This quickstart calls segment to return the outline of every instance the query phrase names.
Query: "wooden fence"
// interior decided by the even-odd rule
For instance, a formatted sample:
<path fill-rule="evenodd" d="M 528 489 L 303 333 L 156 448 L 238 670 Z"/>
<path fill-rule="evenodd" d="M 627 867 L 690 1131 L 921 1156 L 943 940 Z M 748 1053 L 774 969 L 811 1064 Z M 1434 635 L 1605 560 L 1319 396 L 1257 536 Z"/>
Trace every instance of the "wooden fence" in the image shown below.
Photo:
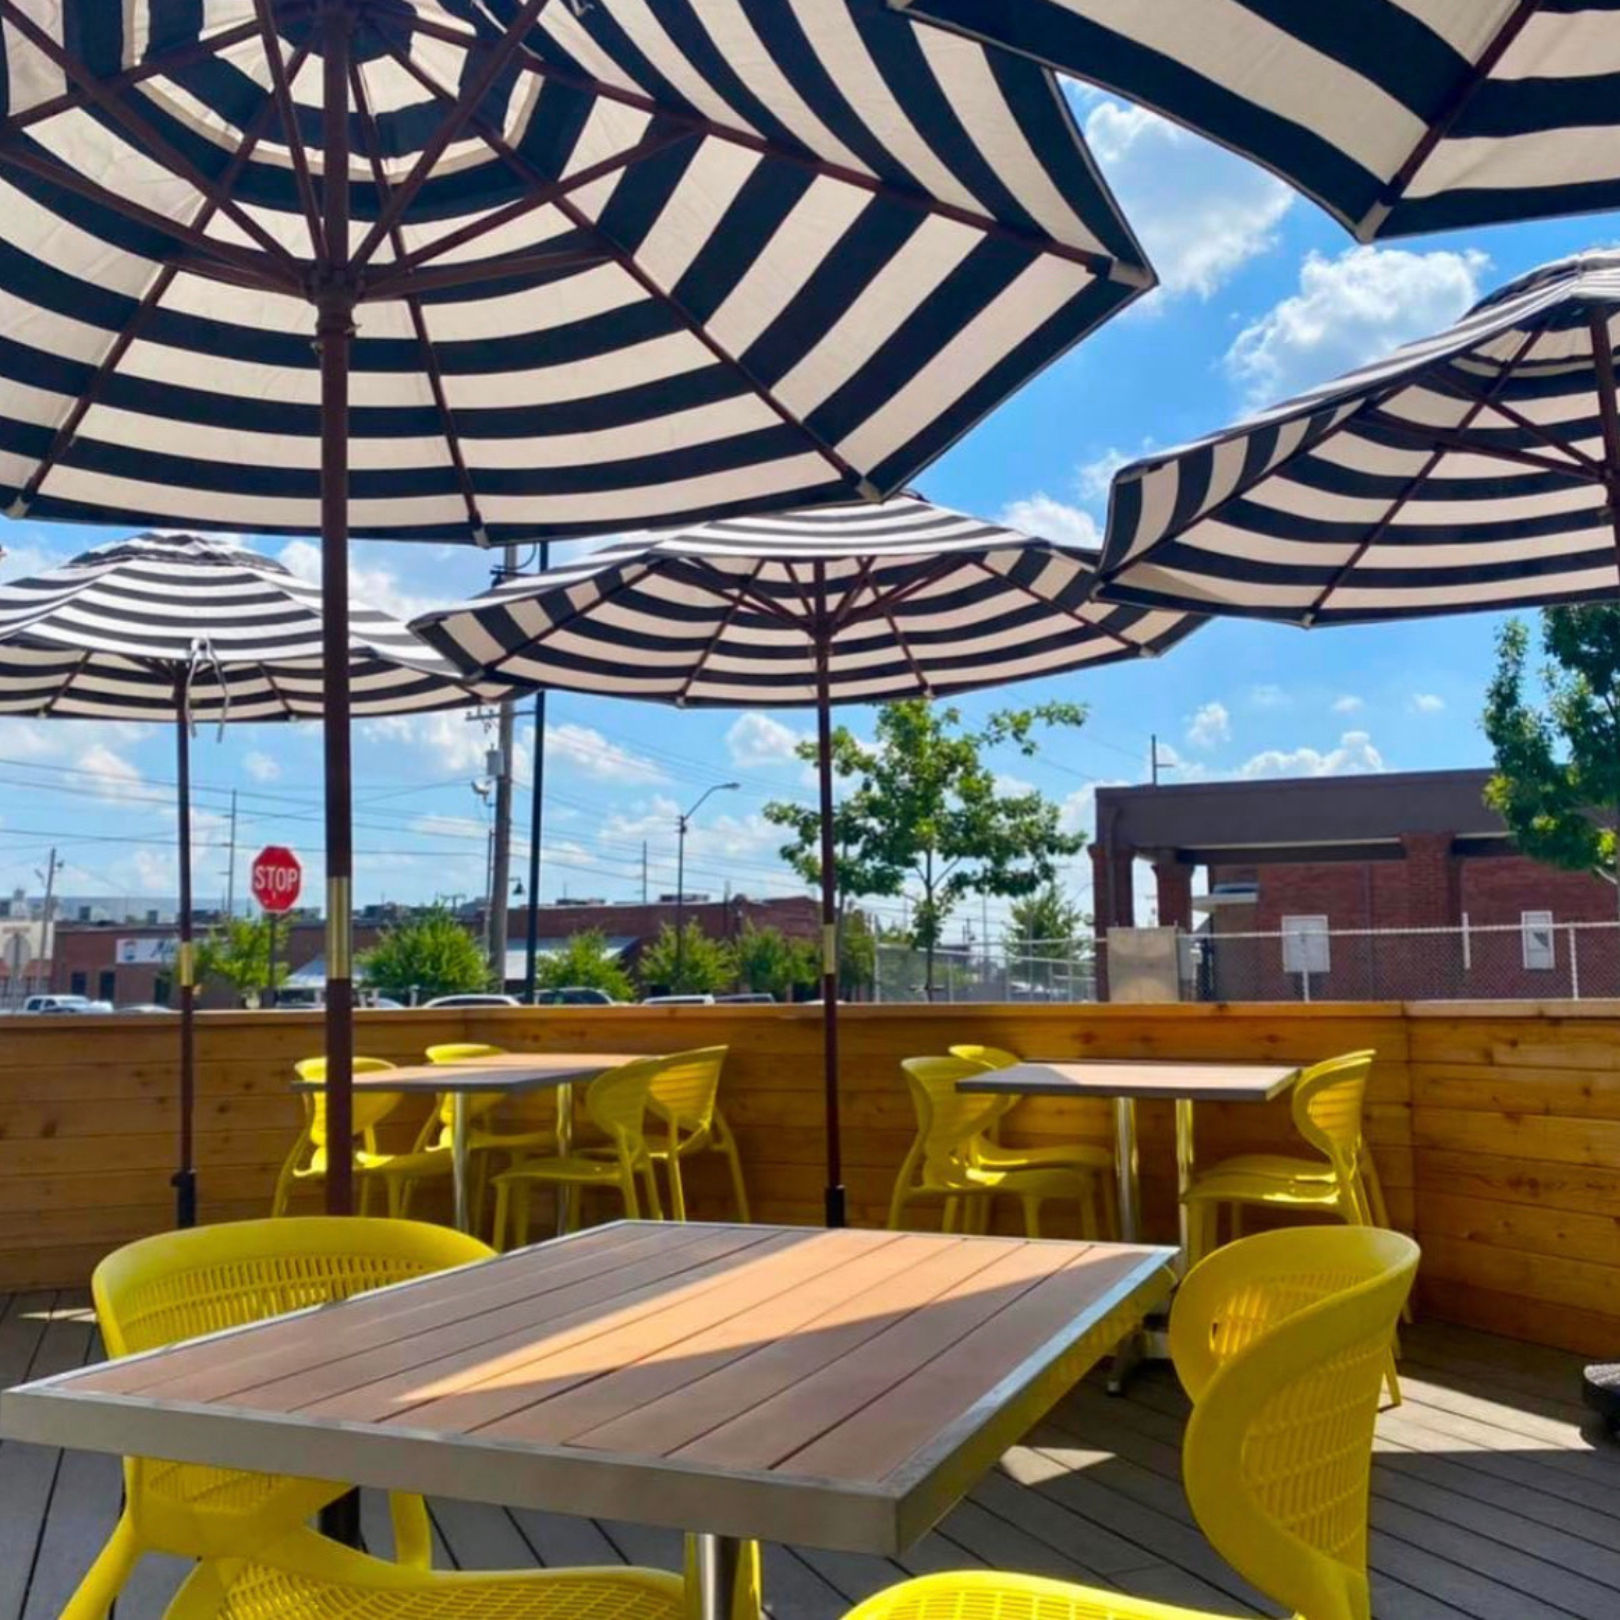
<path fill-rule="evenodd" d="M 1034 1057 L 1112 1057 L 1305 1061 L 1356 1048 L 1376 1050 L 1367 1127 L 1396 1219 L 1424 1243 L 1423 1306 L 1441 1318 L 1588 1352 L 1612 1352 L 1620 1337 L 1620 1004 L 1326 1004 L 1298 1005 L 849 1007 L 844 1015 L 844 1143 L 852 1220 L 877 1225 L 914 1126 L 897 1060 L 969 1040 L 1004 1045 Z M 5 1019 L 0 1039 L 0 1290 L 81 1283 L 110 1246 L 168 1225 L 176 1120 L 175 1026 L 168 1018 Z M 722 1101 L 741 1143 L 756 1220 L 809 1224 L 821 1219 L 822 1142 L 817 1008 L 735 1007 L 476 1009 L 360 1014 L 358 1049 L 393 1061 L 416 1061 L 431 1042 L 484 1039 L 513 1049 L 660 1052 L 724 1042 L 731 1048 Z M 301 1105 L 287 1088 L 292 1062 L 319 1049 L 318 1014 L 205 1013 L 199 1020 L 198 1160 L 203 1218 L 224 1220 L 267 1212 L 278 1165 L 298 1126 Z M 1198 1116 L 1199 1158 L 1290 1146 L 1287 1105 L 1205 1107 Z M 1172 1132 L 1169 1105 L 1140 1104 L 1142 1171 L 1149 1230 L 1167 1238 L 1175 1231 Z M 1008 1140 L 1109 1139 L 1106 1106 L 1033 1098 L 1011 1117 Z M 731 1213 L 719 1163 L 695 1168 L 694 1215 Z M 543 1120 L 550 1104 L 542 1095 L 523 1102 L 520 1119 Z M 419 1108 L 392 1129 L 402 1146 L 421 1117 Z M 442 1193 L 431 1196 L 422 1213 L 442 1213 Z"/>

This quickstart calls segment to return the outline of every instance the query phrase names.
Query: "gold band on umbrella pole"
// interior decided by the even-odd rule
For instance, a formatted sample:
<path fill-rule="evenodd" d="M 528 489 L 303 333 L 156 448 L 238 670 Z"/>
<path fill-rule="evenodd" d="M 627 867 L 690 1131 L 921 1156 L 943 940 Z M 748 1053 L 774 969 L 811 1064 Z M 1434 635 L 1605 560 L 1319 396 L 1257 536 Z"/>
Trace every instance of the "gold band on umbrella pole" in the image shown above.
<path fill-rule="evenodd" d="M 835 922 L 823 925 L 822 936 L 822 962 L 824 975 L 835 976 L 838 971 L 838 929 Z"/>
<path fill-rule="evenodd" d="M 327 909 L 326 944 L 327 978 L 347 980 L 352 978 L 351 882 L 349 878 L 333 876 L 327 880 Z"/>
<path fill-rule="evenodd" d="M 187 941 L 180 944 L 177 951 L 176 964 L 178 982 L 181 988 L 192 988 L 196 985 L 194 945 L 191 941 Z"/>

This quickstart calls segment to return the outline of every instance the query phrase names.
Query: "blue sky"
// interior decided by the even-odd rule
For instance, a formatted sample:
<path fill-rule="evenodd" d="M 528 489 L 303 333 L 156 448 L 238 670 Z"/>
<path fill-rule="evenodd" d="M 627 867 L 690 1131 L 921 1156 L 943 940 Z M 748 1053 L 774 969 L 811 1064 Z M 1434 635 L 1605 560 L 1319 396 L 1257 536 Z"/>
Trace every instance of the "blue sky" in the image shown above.
<path fill-rule="evenodd" d="M 1612 215 L 1427 238 L 1386 248 L 1356 247 L 1327 216 L 1261 171 L 1142 112 L 1092 94 L 1074 97 L 1097 156 L 1165 285 L 1052 368 L 927 472 L 919 487 L 939 501 L 1066 539 L 1096 541 L 1113 468 L 1147 448 L 1170 446 L 1453 320 L 1482 292 L 1540 262 L 1620 237 Z M 1165 780 L 1481 765 L 1488 758 L 1477 720 L 1498 620 L 1473 616 L 1314 633 L 1235 621 L 1213 624 L 1163 659 L 985 694 L 964 704 L 970 714 L 1059 696 L 1087 702 L 1092 719 L 1038 760 L 1006 759 L 1006 775 L 1060 798 L 1072 823 L 1088 828 L 1095 785 L 1145 779 L 1151 734 L 1159 735 Z M 653 891 L 673 887 L 675 815 L 713 782 L 736 778 L 742 788 L 709 801 L 688 843 L 688 887 L 766 895 L 798 889 L 775 855 L 780 838 L 759 813 L 771 797 L 807 797 L 809 781 L 791 753 L 803 716 L 688 712 L 559 694 L 551 698 L 546 756 L 548 788 L 543 895 L 638 897 L 645 843 Z M 66 863 L 58 888 L 70 894 L 173 894 L 173 736 L 161 729 L 0 719 L 0 888 L 35 891 L 51 845 Z M 484 884 L 484 813 L 469 783 L 482 772 L 483 725 L 452 715 L 360 726 L 356 733 L 357 902 L 479 894 Z M 272 840 L 300 850 L 313 879 L 320 869 L 320 749 L 314 728 L 234 727 L 196 743 L 198 900 L 224 895 L 229 791 L 238 790 L 238 895 L 253 851 Z M 354 592 L 405 614 L 477 591 L 488 582 L 488 558 L 460 548 L 357 545 Z M 0 577 L 15 578 L 113 536 L 113 532 L 23 523 L 4 525 Z M 317 555 L 309 542 L 266 541 L 261 548 L 307 572 Z M 525 708 L 518 772 L 528 782 L 534 741 Z M 1089 862 L 1064 875 L 1076 897 L 1089 901 Z"/>

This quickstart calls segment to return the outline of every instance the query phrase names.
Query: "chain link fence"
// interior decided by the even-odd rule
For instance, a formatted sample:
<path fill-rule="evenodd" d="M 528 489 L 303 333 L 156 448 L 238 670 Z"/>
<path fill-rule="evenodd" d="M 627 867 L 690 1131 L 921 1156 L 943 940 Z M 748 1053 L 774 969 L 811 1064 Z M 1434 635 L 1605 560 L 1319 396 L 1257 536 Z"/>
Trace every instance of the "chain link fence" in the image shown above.
<path fill-rule="evenodd" d="M 1202 930 L 1180 935 L 1147 999 L 1201 1001 L 1351 1001 L 1620 999 L 1620 922 L 1561 922 L 1549 914 L 1530 913 L 1520 924 L 1464 925 L 1449 928 L 1341 929 L 1312 927 L 1313 919 L 1298 919 L 1282 932 Z M 941 946 L 933 954 L 931 999 L 941 1002 L 1091 1002 L 1108 998 L 1107 942 L 1005 940 L 987 945 Z M 882 1002 L 927 1002 L 930 965 L 925 951 L 886 942 L 877 948 L 875 999 Z"/>

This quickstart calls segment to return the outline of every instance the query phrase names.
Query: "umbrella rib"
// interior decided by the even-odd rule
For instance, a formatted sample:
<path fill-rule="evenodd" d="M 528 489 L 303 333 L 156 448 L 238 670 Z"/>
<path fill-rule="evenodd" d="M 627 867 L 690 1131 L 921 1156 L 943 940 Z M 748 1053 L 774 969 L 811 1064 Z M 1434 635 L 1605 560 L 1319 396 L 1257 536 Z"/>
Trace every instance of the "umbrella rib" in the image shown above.
<path fill-rule="evenodd" d="M 1144 289 L 1152 285 L 1151 272 L 1121 262 L 1108 254 L 1072 246 L 1038 233 L 1020 230 L 987 215 L 882 181 L 873 175 L 805 153 L 793 151 L 756 134 L 668 107 L 651 98 L 554 65 L 530 53 L 519 65 L 521 70 L 571 89 L 682 124 L 695 133 L 866 191 L 876 198 L 964 224 L 995 239 L 1014 243 L 1034 252 L 1061 257 L 1083 267 L 1095 275 Z M 448 42 L 466 43 L 465 36 L 414 13 L 397 19 L 400 25 Z"/>
<path fill-rule="evenodd" d="M 255 0 L 255 7 L 271 81 L 271 96 L 280 117 L 314 258 L 320 259 L 325 257 L 324 227 L 308 161 L 308 154 L 297 126 L 296 112 L 291 95 L 291 85 L 298 72 L 296 64 L 290 70 L 281 52 L 281 44 L 271 7 L 273 0 Z M 305 45 L 295 53 L 295 64 L 308 52 Z"/>
<path fill-rule="evenodd" d="M 1407 187 L 1450 130 L 1528 22 L 1539 9 L 1542 0 L 1520 0 L 1517 7 L 1453 91 L 1406 158 L 1384 187 L 1377 202 L 1354 226 L 1354 233 L 1362 242 L 1370 241 L 1405 193 Z"/>
<path fill-rule="evenodd" d="M 760 557 L 746 580 L 740 583 L 735 595 L 731 596 L 722 619 L 708 639 L 674 700 L 677 706 L 684 706 L 692 688 L 701 676 L 706 665 L 744 604 L 750 597 L 750 588 L 767 564 L 768 558 Z"/>
<path fill-rule="evenodd" d="M 1609 515 L 1614 535 L 1617 555 L 1620 559 L 1620 404 L 1616 397 L 1616 380 L 1611 337 L 1606 319 L 1596 309 L 1588 309 L 1588 324 L 1593 350 L 1593 361 L 1598 374 L 1600 415 L 1606 452 L 1611 470 L 1607 482 Z"/>
<path fill-rule="evenodd" d="M 146 156 L 189 184 L 203 197 L 212 200 L 223 213 L 252 239 L 289 274 L 296 278 L 300 272 L 296 259 L 276 238 L 235 202 L 233 197 L 177 150 L 143 117 L 103 84 L 74 53 L 65 50 L 12 0 L 0 0 L 0 17 L 9 22 L 88 96 L 90 101 L 133 136 Z"/>
<path fill-rule="evenodd" d="M 436 354 L 418 297 L 407 295 L 404 300 L 415 336 L 443 435 L 467 512 L 469 527 L 475 539 L 485 538 L 484 524 Z M 350 89 L 360 129 L 361 141 L 385 210 L 389 199 L 389 184 L 378 153 L 379 137 L 361 73 L 352 59 L 349 65 Z M 397 222 L 388 232 L 395 255 L 403 251 L 403 238 Z"/>
<path fill-rule="evenodd" d="M 84 673 L 94 654 L 87 648 L 80 654 L 71 671 L 37 712 L 44 717 L 51 716 L 59 702 L 68 696 L 77 678 Z"/>
<path fill-rule="evenodd" d="M 1485 403 L 1495 412 L 1519 427 L 1539 443 L 1564 455 L 1600 479 L 1604 476 L 1603 464 L 1548 433 L 1546 429 L 1508 404 L 1493 398 L 1489 391 L 1483 392 L 1461 378 L 1454 377 L 1447 379 L 1450 386 L 1464 398 Z M 1518 364 L 1517 356 L 1511 364 Z"/>
<path fill-rule="evenodd" d="M 1460 453 L 1476 455 L 1482 458 L 1511 462 L 1566 477 L 1583 478 L 1602 483 L 1604 479 L 1600 466 L 1585 457 L 1564 461 L 1514 448 L 1472 442 L 1452 432 L 1426 428 L 1379 411 L 1369 415 L 1367 420 L 1395 435 L 1425 446 L 1439 444 Z"/>
<path fill-rule="evenodd" d="M 1415 496 L 1450 450 L 1443 446 L 1434 450 L 1413 478 L 1389 506 L 1384 515 L 1353 550 L 1351 555 L 1336 569 L 1302 616 L 1306 628 L 1313 624 L 1333 594 L 1340 588 L 1368 551 L 1390 527 L 1411 498 Z M 1492 384 L 1493 391 L 1506 385 L 1514 370 L 1527 356 L 1542 334 L 1540 327 L 1532 329 Z M 1489 397 L 1477 399 L 1453 432 L 1464 433 L 1477 416 L 1493 404 Z"/>
<path fill-rule="evenodd" d="M 485 218 L 453 230 L 399 257 L 395 266 L 370 278 L 369 284 L 374 294 L 395 280 L 394 270 L 405 276 L 417 272 L 422 265 L 458 247 L 478 239 L 550 203 L 558 196 L 573 192 L 692 138 L 690 130 L 678 129 L 639 144 L 589 166 L 548 187 L 529 189 L 522 197 Z"/>
<path fill-rule="evenodd" d="M 873 554 L 864 559 L 858 568 L 856 576 L 843 596 L 840 606 L 830 617 L 828 629 L 835 634 L 855 611 L 857 601 L 862 590 L 868 588 L 878 562 L 877 556 Z"/>
<path fill-rule="evenodd" d="M 125 326 L 119 331 L 92 378 L 58 428 L 47 451 L 16 498 L 20 509 L 16 515 L 23 515 L 74 440 L 81 425 L 179 272 L 177 265 L 163 265 Z M 271 109 L 267 102 L 245 133 L 226 172 L 229 184 L 245 165 L 263 135 Z M 205 200 L 192 221 L 195 228 L 201 231 L 215 211 L 213 203 Z M 295 57 L 294 77 L 308 52 L 302 47 Z"/>
<path fill-rule="evenodd" d="M 521 9 L 490 48 L 478 73 L 453 99 L 451 109 L 421 149 L 409 173 L 379 211 L 379 215 L 350 258 L 349 267 L 354 274 L 362 271 L 392 229 L 398 225 L 449 145 L 475 116 L 479 105 L 521 48 L 524 36 L 536 22 L 550 0 L 526 0 Z"/>
<path fill-rule="evenodd" d="M 594 267 L 610 261 L 608 252 L 598 249 L 555 249 L 416 270 L 407 274 L 369 278 L 358 291 L 358 302 L 369 303 L 410 298 L 422 292 L 451 289 L 518 276 Z"/>
<path fill-rule="evenodd" d="M 1065 607 L 1033 590 L 1030 586 L 1005 574 L 999 574 L 985 563 L 982 558 L 972 558 L 971 563 L 993 580 L 1003 585 L 1010 585 L 1044 607 L 1071 619 L 1084 630 L 1113 641 L 1130 654 L 1138 656 L 1148 656 L 1151 651 L 1150 643 L 1134 642 L 1101 624 L 1088 619 L 1076 609 Z"/>
<path fill-rule="evenodd" d="M 652 298 L 676 317 L 692 337 L 733 374 L 786 425 L 801 435 L 838 474 L 841 480 L 867 498 L 874 498 L 877 492 L 857 470 L 791 410 L 736 357 L 729 353 L 677 299 L 656 284 L 627 250 L 573 204 L 566 196 L 558 196 L 554 202 L 576 227 L 604 245 L 612 260 Z M 479 117 L 469 116 L 468 124 L 502 160 L 530 185 L 549 185 L 547 178 Z M 390 56 L 440 99 L 451 99 L 450 93 L 424 72 L 390 40 Z"/>
<path fill-rule="evenodd" d="M 146 59 L 132 67 L 100 81 L 111 92 L 137 85 L 152 77 L 165 76 L 222 52 L 253 37 L 257 30 L 257 23 L 245 22 L 231 26 L 206 39 L 199 39 L 177 49 Z M 91 99 L 83 90 L 71 90 L 30 107 L 25 111 L 0 120 L 0 130 L 7 134 L 18 133 L 50 118 L 89 105 Z"/>

